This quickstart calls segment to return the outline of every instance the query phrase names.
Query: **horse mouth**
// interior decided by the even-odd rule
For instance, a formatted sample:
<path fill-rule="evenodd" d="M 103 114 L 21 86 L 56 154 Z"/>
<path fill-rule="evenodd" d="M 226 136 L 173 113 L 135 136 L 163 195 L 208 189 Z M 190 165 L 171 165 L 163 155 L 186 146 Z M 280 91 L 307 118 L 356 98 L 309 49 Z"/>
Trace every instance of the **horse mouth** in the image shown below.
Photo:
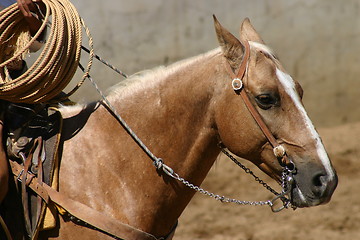
<path fill-rule="evenodd" d="M 308 207 L 320 205 L 322 201 L 319 199 L 315 199 L 309 196 L 304 195 L 304 193 L 297 187 L 293 189 L 291 193 L 291 205 L 295 207 L 300 208 Z"/>
<path fill-rule="evenodd" d="M 328 203 L 330 200 L 334 191 L 337 186 L 338 180 L 335 174 L 335 179 L 327 181 L 327 184 L 320 187 L 318 186 L 301 187 L 301 185 L 295 180 L 292 188 L 290 197 L 291 205 L 295 207 L 300 208 L 316 206 Z"/>

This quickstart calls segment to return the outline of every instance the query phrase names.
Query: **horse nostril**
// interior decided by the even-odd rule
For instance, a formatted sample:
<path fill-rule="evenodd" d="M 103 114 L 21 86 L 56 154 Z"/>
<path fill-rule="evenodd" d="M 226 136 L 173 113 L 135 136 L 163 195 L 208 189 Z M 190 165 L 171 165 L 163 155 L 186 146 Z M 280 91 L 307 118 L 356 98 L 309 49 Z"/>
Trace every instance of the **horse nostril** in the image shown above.
<path fill-rule="evenodd" d="M 324 175 L 320 174 L 319 174 L 313 178 L 313 184 L 315 187 L 319 187 L 323 186 L 326 181 L 326 177 Z"/>
<path fill-rule="evenodd" d="M 313 192 L 316 196 L 321 197 L 323 196 L 326 190 L 327 186 L 328 179 L 326 175 L 322 174 L 318 174 L 313 178 L 312 182 L 313 186 L 312 188 Z"/>

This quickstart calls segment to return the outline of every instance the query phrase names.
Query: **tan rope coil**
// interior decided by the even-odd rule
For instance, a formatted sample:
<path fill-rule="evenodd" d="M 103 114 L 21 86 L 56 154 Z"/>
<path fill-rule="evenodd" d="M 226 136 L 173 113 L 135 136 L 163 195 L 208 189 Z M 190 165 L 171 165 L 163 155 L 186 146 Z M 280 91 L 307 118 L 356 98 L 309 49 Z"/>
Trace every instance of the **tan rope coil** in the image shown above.
<path fill-rule="evenodd" d="M 7 53 L 12 46 L 9 42 L 14 42 L 14 38 L 19 38 L 19 30 L 28 25 L 16 4 L 12 5 L 0 12 L 0 99 L 13 102 L 34 103 L 47 102 L 55 98 L 69 83 L 74 75 L 79 64 L 82 38 L 82 25 L 86 28 L 88 36 L 91 38 L 85 25 L 75 8 L 68 0 L 43 0 L 46 7 L 46 12 L 41 26 L 37 33 L 26 44 L 13 52 L 10 57 Z M 7 67 L 20 58 L 25 55 L 31 45 L 38 38 L 48 24 L 51 26 L 49 35 L 43 48 L 41 53 L 35 62 L 29 67 L 27 71 L 17 78 L 13 79 L 9 78 L 7 72 Z M 71 94 L 79 87 L 89 73 L 92 62 L 93 50 L 92 50 L 87 70 L 81 81 L 71 92 Z M 92 49 L 92 40 L 89 39 L 89 44 Z"/>

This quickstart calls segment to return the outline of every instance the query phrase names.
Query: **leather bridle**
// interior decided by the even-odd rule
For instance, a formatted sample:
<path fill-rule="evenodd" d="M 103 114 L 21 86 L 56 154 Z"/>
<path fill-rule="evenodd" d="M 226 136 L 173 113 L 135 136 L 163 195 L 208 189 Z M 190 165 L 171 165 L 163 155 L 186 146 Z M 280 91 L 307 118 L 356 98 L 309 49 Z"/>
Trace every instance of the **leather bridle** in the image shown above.
<path fill-rule="evenodd" d="M 260 114 L 250 100 L 249 96 L 244 88 L 243 79 L 247 70 L 249 58 L 250 58 L 250 45 L 249 41 L 241 42 L 240 42 L 244 48 L 244 52 L 242 61 L 238 70 L 237 74 L 235 74 L 228 61 L 226 61 L 226 67 L 227 71 L 233 80 L 232 81 L 232 87 L 235 92 L 241 96 L 247 108 L 255 121 L 265 136 L 271 146 L 272 146 L 274 155 L 278 160 L 282 168 L 281 184 L 283 189 L 281 194 L 277 195 L 271 202 L 271 208 L 273 212 L 278 212 L 287 207 L 291 205 L 292 191 L 294 187 L 294 180 L 293 175 L 296 171 L 296 167 L 294 163 L 288 158 L 286 151 L 283 145 L 279 144 Z M 275 202 L 281 198 L 283 205 L 279 208 L 275 206 Z M 292 206 L 292 208 L 296 209 L 296 206 Z"/>
<path fill-rule="evenodd" d="M 274 155 L 278 158 L 279 162 L 282 167 L 286 167 L 291 170 L 295 170 L 295 165 L 288 157 L 286 153 L 285 149 L 282 145 L 278 143 L 276 139 L 264 121 L 262 117 L 254 106 L 251 102 L 249 97 L 247 93 L 244 88 L 243 79 L 245 75 L 247 69 L 248 63 L 250 56 L 250 45 L 248 40 L 241 44 L 244 46 L 244 53 L 242 61 L 236 75 L 227 61 L 226 64 L 226 68 L 232 79 L 232 86 L 235 92 L 241 96 L 247 108 L 272 147 L 273 149 Z"/>

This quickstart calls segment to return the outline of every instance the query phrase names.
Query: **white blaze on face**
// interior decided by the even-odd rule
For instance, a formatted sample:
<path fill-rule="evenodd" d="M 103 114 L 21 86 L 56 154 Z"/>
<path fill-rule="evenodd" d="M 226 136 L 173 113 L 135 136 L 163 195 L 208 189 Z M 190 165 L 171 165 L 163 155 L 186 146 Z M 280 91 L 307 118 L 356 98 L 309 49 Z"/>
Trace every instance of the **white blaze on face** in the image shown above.
<path fill-rule="evenodd" d="M 290 96 L 299 112 L 301 115 L 303 120 L 306 127 L 309 131 L 316 144 L 317 153 L 328 175 L 329 180 L 334 178 L 335 174 L 331 165 L 327 154 L 319 135 L 316 130 L 312 122 L 308 116 L 301 102 L 300 96 L 296 90 L 295 83 L 291 76 L 283 72 L 276 68 L 276 74 L 280 82 L 283 86 L 286 93 Z"/>

